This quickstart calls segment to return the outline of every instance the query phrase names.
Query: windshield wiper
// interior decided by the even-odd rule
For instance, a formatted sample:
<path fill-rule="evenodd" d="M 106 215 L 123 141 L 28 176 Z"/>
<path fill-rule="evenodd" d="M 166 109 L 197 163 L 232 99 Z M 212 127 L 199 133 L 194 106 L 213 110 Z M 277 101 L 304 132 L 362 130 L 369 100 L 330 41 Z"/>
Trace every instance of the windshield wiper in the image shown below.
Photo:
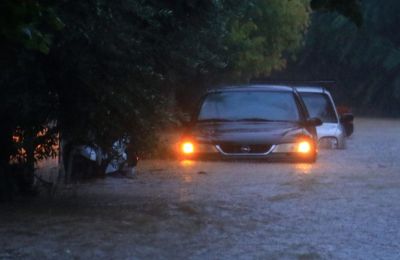
<path fill-rule="evenodd" d="M 242 118 L 244 119 L 239 119 L 234 121 L 246 121 L 261 122 L 274 122 L 277 120 L 273 120 L 262 118 Z"/>
<path fill-rule="evenodd" d="M 210 118 L 208 119 L 201 119 L 197 121 L 200 122 L 293 122 L 295 121 L 283 120 L 274 120 L 262 118 L 250 118 L 236 119 L 232 119 L 214 118 Z"/>
<path fill-rule="evenodd" d="M 294 121 L 284 120 L 276 120 L 261 118 L 246 118 L 242 119 L 235 120 L 237 121 L 241 121 L 258 122 L 292 122 Z"/>
<path fill-rule="evenodd" d="M 218 118 L 210 118 L 208 119 L 201 119 L 197 121 L 199 122 L 229 122 L 233 120 Z"/>

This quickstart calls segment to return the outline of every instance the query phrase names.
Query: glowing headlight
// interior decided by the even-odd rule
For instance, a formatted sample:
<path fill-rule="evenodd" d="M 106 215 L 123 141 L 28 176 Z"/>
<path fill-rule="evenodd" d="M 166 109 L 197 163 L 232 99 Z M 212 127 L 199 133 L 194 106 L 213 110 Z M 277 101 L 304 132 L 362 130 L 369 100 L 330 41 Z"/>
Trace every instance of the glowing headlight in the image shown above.
<path fill-rule="evenodd" d="M 297 150 L 297 152 L 305 154 L 306 153 L 312 152 L 311 151 L 311 146 L 310 142 L 306 141 L 300 141 L 302 142 L 298 143 Z"/>
<path fill-rule="evenodd" d="M 194 147 L 193 143 L 189 142 L 185 142 L 181 145 L 181 149 L 184 154 L 190 154 L 194 153 Z"/>
<path fill-rule="evenodd" d="M 274 148 L 273 153 L 299 153 L 304 154 L 311 153 L 313 148 L 312 142 L 308 141 L 303 140 L 305 141 L 300 141 L 296 143 L 292 143 L 282 144 L 276 145 L 275 150 Z"/>

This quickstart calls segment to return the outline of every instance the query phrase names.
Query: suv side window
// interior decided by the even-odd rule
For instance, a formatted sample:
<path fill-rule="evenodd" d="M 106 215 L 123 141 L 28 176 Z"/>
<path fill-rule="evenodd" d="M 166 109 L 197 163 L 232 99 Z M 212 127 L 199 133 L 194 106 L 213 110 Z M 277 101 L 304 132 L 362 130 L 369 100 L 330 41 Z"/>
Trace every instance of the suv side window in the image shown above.
<path fill-rule="evenodd" d="M 309 113 L 310 117 L 317 117 L 321 119 L 323 123 L 336 123 L 338 122 L 334 107 L 330 99 L 326 94 L 322 93 L 310 93 L 309 93 L 304 92 L 299 94 L 302 98 L 306 106 Z"/>

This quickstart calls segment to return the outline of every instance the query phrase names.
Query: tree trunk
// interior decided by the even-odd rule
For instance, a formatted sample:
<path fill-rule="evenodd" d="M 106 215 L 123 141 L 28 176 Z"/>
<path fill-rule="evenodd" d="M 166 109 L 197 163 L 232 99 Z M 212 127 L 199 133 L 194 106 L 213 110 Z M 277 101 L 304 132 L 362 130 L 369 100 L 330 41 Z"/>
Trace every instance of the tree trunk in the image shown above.
<path fill-rule="evenodd" d="M 25 144 L 26 154 L 27 155 L 26 159 L 26 163 L 24 169 L 24 174 L 23 178 L 26 186 L 24 187 L 26 192 L 31 192 L 34 184 L 34 180 L 35 160 L 34 155 L 35 157 L 34 133 L 28 133 L 28 136 L 26 136 Z"/>
<path fill-rule="evenodd" d="M 8 127 L 3 125 L 0 130 L 0 188 L 0 201 L 5 200 L 11 200 L 15 192 L 15 188 L 12 181 L 10 174 L 10 164 L 9 164 L 11 153 L 12 155 L 13 148 L 12 133 L 12 129 Z"/>

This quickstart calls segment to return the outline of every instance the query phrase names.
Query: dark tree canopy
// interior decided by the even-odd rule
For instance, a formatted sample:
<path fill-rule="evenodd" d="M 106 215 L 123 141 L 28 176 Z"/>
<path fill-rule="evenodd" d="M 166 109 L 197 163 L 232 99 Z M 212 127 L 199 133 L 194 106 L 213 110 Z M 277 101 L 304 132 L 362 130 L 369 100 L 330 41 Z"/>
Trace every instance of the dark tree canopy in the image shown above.
<path fill-rule="evenodd" d="M 361 9 L 361 0 L 311 0 L 310 4 L 312 9 L 321 12 L 336 12 L 348 18 L 359 27 L 363 24 L 363 15 Z"/>
<path fill-rule="evenodd" d="M 358 112 L 366 115 L 375 114 L 400 116 L 400 38 L 398 33 L 400 2 L 393 0 L 383 2 L 376 0 L 366 0 L 362 2 L 363 26 L 358 28 L 351 22 L 337 14 L 331 13 L 327 14 L 321 13 L 315 14 L 312 19 L 312 24 L 306 37 L 306 43 L 303 49 L 299 53 L 299 58 L 289 66 L 289 70 L 276 77 L 283 77 L 299 79 L 334 79 L 338 81 L 337 88 L 333 91 L 340 97 L 339 101 L 353 106 Z"/>

